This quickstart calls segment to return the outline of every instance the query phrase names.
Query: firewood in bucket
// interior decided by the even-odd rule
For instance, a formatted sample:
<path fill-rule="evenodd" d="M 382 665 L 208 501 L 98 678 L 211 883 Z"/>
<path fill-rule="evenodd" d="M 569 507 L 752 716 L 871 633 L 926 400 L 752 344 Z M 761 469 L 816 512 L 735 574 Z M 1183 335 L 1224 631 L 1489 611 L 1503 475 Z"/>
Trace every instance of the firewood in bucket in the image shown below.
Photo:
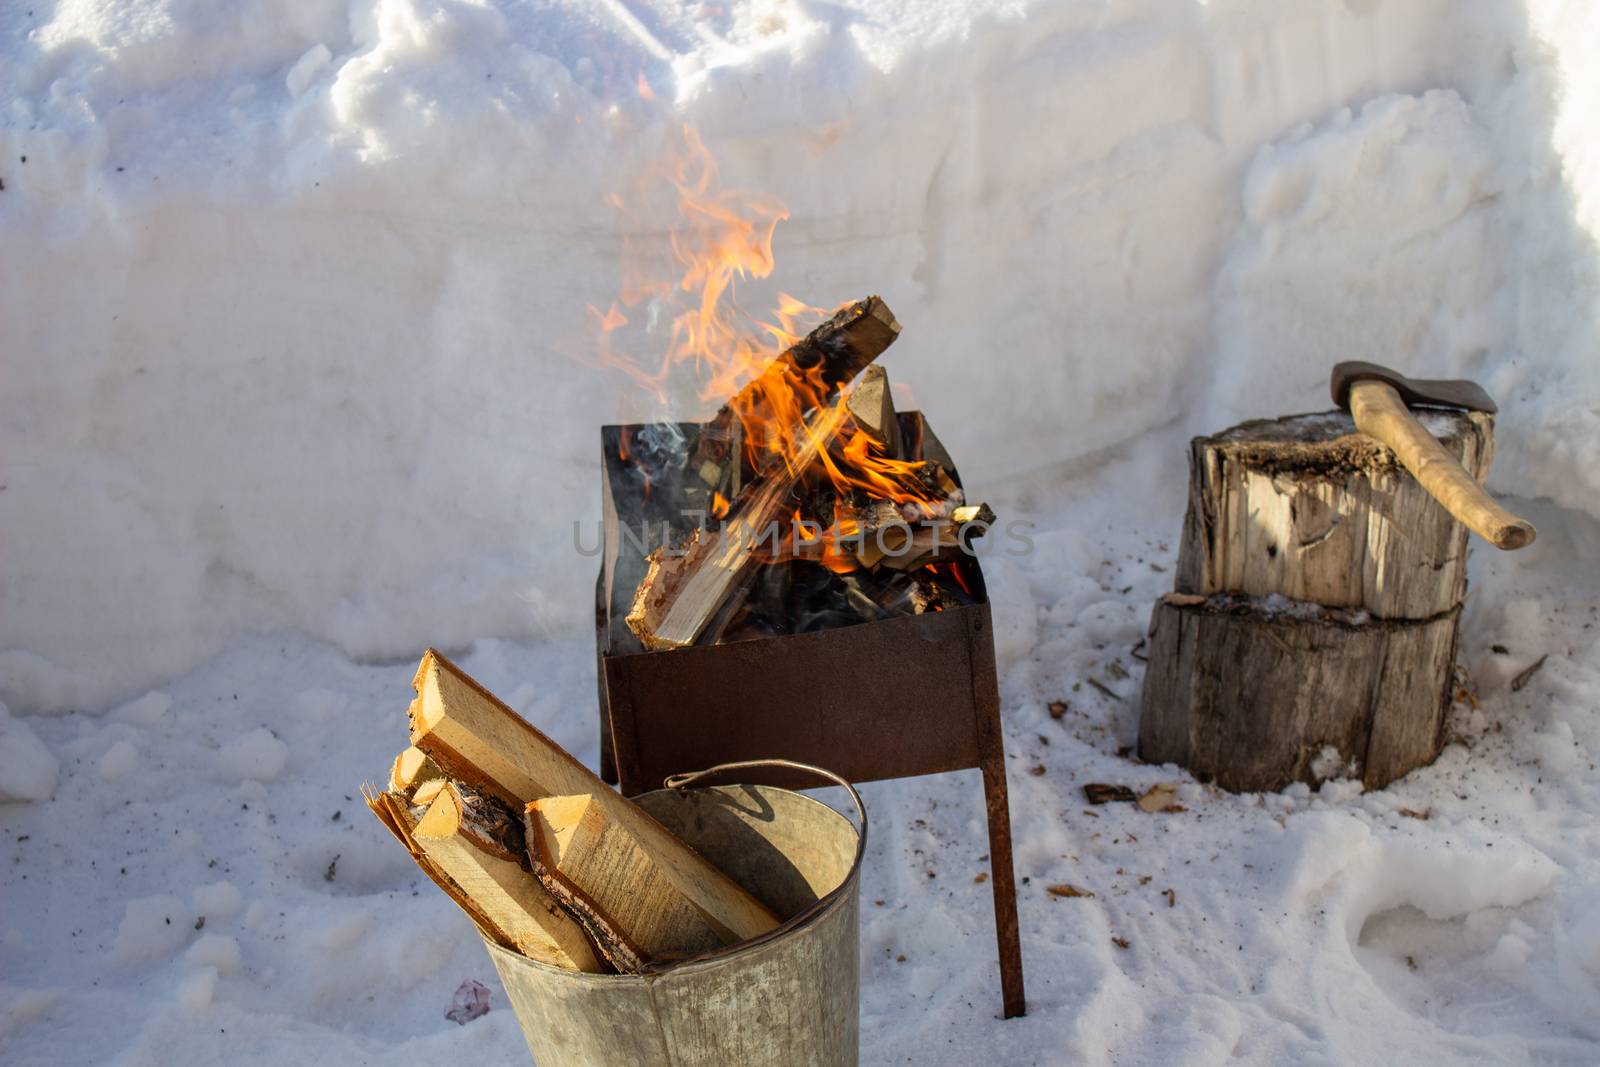
<path fill-rule="evenodd" d="M 553 897 L 564 904 L 586 926 L 603 954 L 623 973 L 638 973 L 649 963 L 686 958 L 719 948 L 730 941 L 682 894 L 627 829 L 614 821 L 593 794 L 544 798 L 529 804 L 525 814 L 528 849 L 534 872 Z"/>
<path fill-rule="evenodd" d="M 592 794 L 614 822 L 626 828 L 675 886 L 729 940 L 742 940 L 768 932 L 780 923 L 775 915 L 749 893 L 685 845 L 635 804 L 611 790 L 593 773 L 437 652 L 428 650 L 413 682 L 418 694 L 410 709 L 411 743 L 425 752 L 451 777 L 522 810 L 527 803 L 552 795 Z"/>

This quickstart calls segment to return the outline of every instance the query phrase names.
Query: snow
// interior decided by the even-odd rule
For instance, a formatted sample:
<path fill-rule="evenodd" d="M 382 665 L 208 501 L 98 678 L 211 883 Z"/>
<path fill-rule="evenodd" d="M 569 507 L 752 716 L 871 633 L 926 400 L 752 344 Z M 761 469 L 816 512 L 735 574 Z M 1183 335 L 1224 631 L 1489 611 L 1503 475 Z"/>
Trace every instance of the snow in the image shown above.
<path fill-rule="evenodd" d="M 186 965 L 202 970 L 211 970 L 216 976 L 232 976 L 240 970 L 240 948 L 237 940 L 231 936 L 211 934 L 201 937 L 190 946 L 183 956 Z"/>
<path fill-rule="evenodd" d="M 234 780 L 264 782 L 272 781 L 281 774 L 288 760 L 288 747 L 265 727 L 259 727 L 223 745 L 218 754 L 217 762 L 223 774 Z"/>
<path fill-rule="evenodd" d="M 197 887 L 192 894 L 192 910 L 208 920 L 220 919 L 224 920 L 233 918 L 241 911 L 242 897 L 238 888 L 229 881 L 220 881 Z"/>
<path fill-rule="evenodd" d="M 117 781 L 129 773 L 138 765 L 138 749 L 126 739 L 114 742 L 97 763 L 97 769 L 101 777 L 108 782 Z"/>
<path fill-rule="evenodd" d="M 674 0 L 656 5 L 383 2 L 147 0 L 7 7 L 9 94 L 0 117 L 0 219 L 18 265 L 0 294 L 15 353 L 74 353 L 73 359 L 9 359 L 0 446 L 9 463 L 0 519 L 13 530 L 0 626 L 0 697 L 23 712 L 101 709 L 181 674 L 249 632 L 303 630 L 359 658 L 408 656 L 420 645 L 581 628 L 586 578 L 542 561 L 596 516 L 593 429 L 597 422 L 656 413 L 590 364 L 590 306 L 617 294 L 622 240 L 638 224 L 607 198 L 634 189 L 685 121 L 697 125 L 719 156 L 726 179 L 784 199 L 776 283 L 824 305 L 880 289 L 908 329 L 886 363 L 980 484 L 1005 473 L 1093 456 L 1178 421 L 1193 433 L 1266 412 L 1321 406 L 1327 365 L 1352 354 L 1390 360 L 1412 373 L 1479 377 L 1506 411 L 1493 485 L 1592 511 L 1597 494 L 1594 234 L 1600 176 L 1583 118 L 1597 36 L 1586 4 L 1505 0 L 1285 5 L 1270 0 L 846 4 L 740 3 L 723 13 Z"/>
<path fill-rule="evenodd" d="M 48 801 L 54 793 L 59 779 L 59 762 L 51 751 L 38 737 L 26 721 L 12 717 L 4 704 L 0 704 L 0 803 L 23 801 Z"/>
<path fill-rule="evenodd" d="M 975 496 L 1030 526 L 1031 552 L 989 556 L 1031 1010 L 1000 1023 L 977 774 L 868 785 L 874 827 L 862 889 L 863 1063 L 1593 1062 L 1600 1057 L 1600 717 L 1600 360 L 1599 12 L 1579 0 L 1118 0 L 1111 2 L 885 0 L 523 4 L 434 0 L 61 0 L 0 7 L 0 366 L 0 529 L 0 802 L 0 857 L 0 1055 L 7 1063 L 374 1062 L 522 1058 L 516 1022 L 469 924 L 362 810 L 356 786 L 382 777 L 403 740 L 411 670 L 424 644 L 442 646 L 559 742 L 595 763 L 591 561 L 572 554 L 573 526 L 597 520 L 596 425 L 659 410 L 594 363 L 588 307 L 615 297 L 623 242 L 661 225 L 615 209 L 689 122 L 716 152 L 726 180 L 785 200 L 773 283 L 821 306 L 881 291 L 906 329 L 886 361 L 900 399 L 927 410 Z M 1377 793 L 1344 778 L 1238 798 L 1118 754 L 1134 741 L 1149 605 L 1172 585 L 1185 438 L 1249 417 L 1326 408 L 1326 369 L 1343 358 L 1370 358 L 1419 376 L 1476 378 L 1501 404 L 1492 486 L 1539 525 L 1540 541 L 1515 555 L 1475 547 L 1459 657 L 1475 700 L 1457 704 L 1441 760 Z M 1087 782 L 1178 786 L 1179 813 L 1083 802 Z M 488 986 L 491 1011 L 458 1027 L 444 1015 L 468 979 Z M 1088 887 L 1094 898 L 1052 898 L 1057 881 Z"/>
<path fill-rule="evenodd" d="M 143 966 L 169 956 L 185 944 L 196 919 L 178 898 L 167 893 L 133 899 L 127 903 L 108 958 L 114 966 L 125 967 Z"/>
<path fill-rule="evenodd" d="M 177 989 L 177 998 L 179 1003 L 191 1011 L 198 1012 L 210 1006 L 215 996 L 219 975 L 214 967 L 203 967 L 179 982 Z"/>
<path fill-rule="evenodd" d="M 152 691 L 121 706 L 110 713 L 112 718 L 147 728 L 156 726 L 172 705 L 172 700 L 167 694 L 157 691 Z"/>

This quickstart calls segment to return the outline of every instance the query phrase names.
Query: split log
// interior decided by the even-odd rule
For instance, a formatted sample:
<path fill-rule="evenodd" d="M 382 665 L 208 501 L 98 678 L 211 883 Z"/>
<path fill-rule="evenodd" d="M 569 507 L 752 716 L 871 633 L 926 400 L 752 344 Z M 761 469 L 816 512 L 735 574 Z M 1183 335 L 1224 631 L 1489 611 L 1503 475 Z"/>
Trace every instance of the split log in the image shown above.
<path fill-rule="evenodd" d="M 900 428 L 886 371 L 882 366 L 875 365 L 866 368 L 846 398 L 846 405 L 860 430 L 871 438 L 891 459 L 904 459 Z"/>
<path fill-rule="evenodd" d="M 848 548 L 862 568 L 869 570 L 875 569 L 891 554 L 901 551 L 913 535 L 912 527 L 906 522 L 898 507 L 889 502 L 878 502 L 854 519 L 857 528 L 850 534 L 838 529 L 832 530 L 823 538 L 831 538 L 834 543 Z"/>
<path fill-rule="evenodd" d="M 1435 759 L 1443 744 L 1460 607 L 1426 620 L 1380 620 L 1360 611 L 1339 611 L 1278 599 L 1267 603 L 1229 596 L 1204 597 L 1179 595 L 1164 597 L 1153 609 L 1139 729 L 1139 758 L 1148 763 L 1176 763 L 1232 792 L 1276 791 L 1297 780 L 1314 784 L 1327 777 L 1359 777 L 1368 788 L 1381 788 L 1398 777 Z"/>
<path fill-rule="evenodd" d="M 424 812 L 403 793 L 393 791 L 378 793 L 367 787 L 363 787 L 363 797 L 375 815 L 407 850 L 423 873 L 462 909 L 485 936 L 505 948 L 518 952 L 517 946 L 508 934 L 497 926 L 488 913 L 461 888 L 415 839 L 414 831 Z"/>
<path fill-rule="evenodd" d="M 522 821 L 506 805 L 452 781 L 442 790 L 412 831 L 412 837 L 428 859 L 454 882 L 482 915 L 501 942 L 507 942 L 529 959 L 570 970 L 600 973 L 604 971 L 582 926 L 555 901 L 529 869 Z"/>
<path fill-rule="evenodd" d="M 951 560 L 969 552 L 971 541 L 983 535 L 996 522 L 996 516 L 986 503 L 956 507 L 948 519 L 926 521 L 913 528 L 911 536 L 897 548 L 882 557 L 881 563 L 890 569 L 907 572 L 932 564 Z"/>
<path fill-rule="evenodd" d="M 413 808 L 424 808 L 432 804 L 444 787 L 449 784 L 449 779 L 444 777 L 437 777 L 428 780 L 416 787 L 410 795 L 410 801 Z"/>
<path fill-rule="evenodd" d="M 760 902 L 676 838 L 636 806 L 604 785 L 598 777 L 436 651 L 430 649 L 424 656 L 413 684 L 419 694 L 410 709 L 411 743 L 429 755 L 451 777 L 504 800 L 520 810 L 533 801 L 552 795 L 594 794 L 611 820 L 627 829 L 678 889 L 735 941 L 757 936 L 778 926 L 778 919 Z"/>
<path fill-rule="evenodd" d="M 623 973 L 640 973 L 648 963 L 683 959 L 716 949 L 730 942 L 676 887 L 627 829 L 617 824 L 592 794 L 538 799 L 526 811 L 527 840 L 534 871 L 549 892 L 583 921 L 603 953 Z"/>
<path fill-rule="evenodd" d="M 1177 592 L 1201 595 L 1231 593 L 1249 596 L 1281 595 L 1328 606 L 1362 608 L 1383 619 L 1428 619 L 1453 609 L 1464 598 L 1467 531 L 1404 470 L 1387 447 L 1356 430 L 1349 414 L 1333 412 L 1251 422 L 1191 443 L 1189 501 L 1175 582 Z M 1493 454 L 1492 418 L 1486 414 L 1431 411 L 1417 413 L 1444 448 L 1480 481 L 1486 476 Z"/>
<path fill-rule="evenodd" d="M 419 785 L 443 777 L 443 773 L 435 763 L 419 748 L 409 747 L 396 757 L 391 768 L 390 781 L 390 791 L 404 794 L 410 796 Z"/>

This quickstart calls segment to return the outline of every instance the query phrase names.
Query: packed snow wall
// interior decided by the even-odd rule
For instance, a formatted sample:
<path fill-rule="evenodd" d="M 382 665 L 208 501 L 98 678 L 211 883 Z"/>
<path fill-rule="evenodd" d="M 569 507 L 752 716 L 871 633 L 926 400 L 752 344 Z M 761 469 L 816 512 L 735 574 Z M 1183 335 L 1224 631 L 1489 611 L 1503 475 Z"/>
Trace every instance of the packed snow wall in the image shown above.
<path fill-rule="evenodd" d="M 1600 162 L 1583 123 L 1600 93 L 1600 22 L 1585 3 L 1455 0 L 1028 2 L 746 3 L 713 12 L 687 3 L 400 0 L 151 0 L 117 5 L 41 0 L 0 9 L 0 466 L 0 697 L 20 711 L 102 707 L 186 669 L 248 630 L 301 629 L 364 657 L 413 657 L 421 646 L 585 626 L 595 565 L 573 543 L 594 541 L 599 423 L 650 414 L 580 352 L 619 284 L 619 257 L 632 220 L 609 199 L 650 165 L 683 122 L 698 127 L 730 182 L 785 200 L 774 281 L 818 305 L 881 292 L 906 328 L 886 364 L 939 426 L 971 485 L 1086 456 L 1164 429 L 1159 462 L 1181 464 L 1177 433 L 1321 405 L 1327 367 L 1338 358 L 1375 358 L 1423 375 L 1473 375 L 1503 401 L 1502 449 L 1491 486 L 1600 513 L 1595 229 L 1600 220 Z"/>

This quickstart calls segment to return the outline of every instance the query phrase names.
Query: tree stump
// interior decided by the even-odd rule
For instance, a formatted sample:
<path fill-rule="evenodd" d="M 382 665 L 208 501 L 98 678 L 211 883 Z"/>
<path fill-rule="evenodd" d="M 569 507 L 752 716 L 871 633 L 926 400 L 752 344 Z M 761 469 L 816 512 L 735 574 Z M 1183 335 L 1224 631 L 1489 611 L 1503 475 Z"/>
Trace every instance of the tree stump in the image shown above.
<path fill-rule="evenodd" d="M 1337 412 L 1252 422 L 1191 442 L 1189 502 L 1176 577 L 1177 592 L 1204 595 L 1227 593 L 1262 597 L 1276 594 L 1330 607 L 1361 608 L 1382 619 L 1427 619 L 1448 612 L 1464 598 L 1468 532 L 1403 469 L 1385 445 L 1355 430 L 1349 414 Z M 1493 455 L 1492 417 L 1480 413 L 1421 412 L 1421 421 L 1469 472 L 1482 481 Z"/>
<path fill-rule="evenodd" d="M 1139 732 L 1139 756 L 1147 762 L 1173 762 L 1232 791 L 1270 791 L 1332 777 L 1357 777 L 1376 789 L 1438 756 L 1449 706 L 1460 605 L 1465 595 L 1467 532 L 1415 482 L 1383 444 L 1356 432 L 1348 414 L 1337 412 L 1250 422 L 1191 443 L 1189 501 L 1176 576 L 1177 592 L 1157 602 L 1152 617 Z M 1475 478 L 1483 479 L 1493 455 L 1492 418 L 1478 413 L 1428 412 L 1423 423 Z"/>

